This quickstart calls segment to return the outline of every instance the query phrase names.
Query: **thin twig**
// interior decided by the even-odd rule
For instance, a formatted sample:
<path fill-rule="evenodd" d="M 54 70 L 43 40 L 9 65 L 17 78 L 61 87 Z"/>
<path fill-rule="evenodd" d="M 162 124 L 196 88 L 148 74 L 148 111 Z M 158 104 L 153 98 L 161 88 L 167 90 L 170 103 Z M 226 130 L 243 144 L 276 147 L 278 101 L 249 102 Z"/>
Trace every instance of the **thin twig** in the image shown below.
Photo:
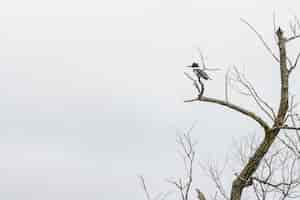
<path fill-rule="evenodd" d="M 255 33 L 262 43 L 267 50 L 278 63 L 280 62 L 279 58 L 275 55 L 271 49 L 263 38 L 261 34 L 248 22 L 245 19 L 241 18 L 241 21 L 244 23 Z"/>
<path fill-rule="evenodd" d="M 150 194 L 146 185 L 144 177 L 141 175 L 140 174 L 139 178 L 144 192 L 146 196 L 146 198 L 147 200 L 151 200 Z"/>
<path fill-rule="evenodd" d="M 288 71 L 289 74 L 291 74 L 291 73 L 296 67 L 298 63 L 300 56 L 300 51 L 297 55 L 297 56 L 294 62 L 291 66 L 289 70 Z"/>
<path fill-rule="evenodd" d="M 259 96 L 251 82 L 248 80 L 247 80 L 245 75 L 240 73 L 236 67 L 233 67 L 233 68 L 235 71 L 237 77 L 237 81 L 244 87 L 247 89 L 250 95 L 254 100 L 261 110 L 273 121 L 275 118 L 275 113 L 272 107 L 264 100 Z M 271 113 L 268 112 L 265 108 L 265 107 L 269 109 Z"/>

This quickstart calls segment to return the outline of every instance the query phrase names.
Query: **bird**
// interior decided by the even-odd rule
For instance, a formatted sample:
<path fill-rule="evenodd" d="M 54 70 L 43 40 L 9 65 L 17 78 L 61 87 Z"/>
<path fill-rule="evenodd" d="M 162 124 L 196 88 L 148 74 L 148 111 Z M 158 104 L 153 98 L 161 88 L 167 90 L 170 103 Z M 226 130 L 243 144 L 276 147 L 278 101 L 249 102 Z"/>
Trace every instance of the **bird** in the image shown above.
<path fill-rule="evenodd" d="M 197 77 L 200 83 L 200 78 L 202 78 L 206 80 L 207 80 L 211 79 L 206 72 L 202 69 L 200 69 L 200 67 L 198 63 L 194 62 L 195 63 L 191 63 L 193 64 L 186 67 L 194 68 L 193 69 L 193 71 Z"/>

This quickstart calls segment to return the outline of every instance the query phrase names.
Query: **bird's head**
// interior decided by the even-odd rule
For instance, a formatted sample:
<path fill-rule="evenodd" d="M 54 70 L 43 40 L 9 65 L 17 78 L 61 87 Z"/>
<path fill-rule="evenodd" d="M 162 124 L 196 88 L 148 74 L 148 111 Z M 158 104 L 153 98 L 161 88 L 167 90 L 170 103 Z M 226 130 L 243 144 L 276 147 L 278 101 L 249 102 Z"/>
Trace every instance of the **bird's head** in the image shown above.
<path fill-rule="evenodd" d="M 193 61 L 192 65 L 187 66 L 187 67 L 194 68 L 199 68 L 200 67 L 198 63 L 194 62 Z"/>

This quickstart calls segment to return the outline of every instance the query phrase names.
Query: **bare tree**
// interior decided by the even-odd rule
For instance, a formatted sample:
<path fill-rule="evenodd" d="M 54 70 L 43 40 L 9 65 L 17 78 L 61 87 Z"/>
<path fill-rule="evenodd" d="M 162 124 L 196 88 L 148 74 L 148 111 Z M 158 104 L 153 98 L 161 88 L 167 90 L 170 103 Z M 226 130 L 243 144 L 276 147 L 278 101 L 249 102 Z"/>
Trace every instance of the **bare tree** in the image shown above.
<path fill-rule="evenodd" d="M 275 16 L 274 19 L 274 34 L 277 46 L 278 54 L 272 50 L 259 32 L 249 23 L 242 19 L 241 21 L 250 28 L 262 43 L 264 47 L 278 65 L 278 69 L 280 73 L 280 83 L 277 85 L 280 90 L 279 105 L 273 106 L 264 99 L 255 88 L 254 84 L 247 78 L 246 74 L 234 66 L 226 72 L 225 81 L 225 95 L 224 100 L 205 96 L 205 84 L 201 79 L 201 73 L 207 70 L 216 70 L 207 66 L 202 53 L 200 53 L 201 58 L 201 62 L 199 66 L 192 63 L 194 67 L 201 67 L 200 71 L 195 70 L 197 79 L 185 72 L 186 77 L 191 80 L 198 94 L 196 98 L 190 99 L 185 101 L 186 103 L 199 102 L 206 102 L 222 106 L 246 116 L 250 119 L 255 121 L 262 129 L 262 139 L 258 140 L 256 137 L 248 138 L 246 144 L 240 145 L 237 156 L 241 167 L 233 171 L 234 178 L 228 191 L 224 186 L 221 177 L 224 169 L 219 169 L 213 165 L 209 165 L 203 168 L 212 180 L 216 187 L 216 192 L 210 199 L 238 200 L 247 198 L 261 200 L 286 200 L 300 197 L 300 128 L 299 126 L 300 118 L 297 112 L 297 104 L 294 97 L 290 92 L 289 82 L 291 75 L 296 67 L 300 58 L 300 51 L 293 60 L 287 53 L 287 45 L 300 37 L 298 33 L 300 30 L 300 23 L 296 16 L 290 24 L 290 36 L 287 36 L 281 27 L 276 27 Z M 185 165 L 186 176 L 175 180 L 168 180 L 169 183 L 173 184 L 179 193 L 182 200 L 189 200 L 194 177 L 193 176 L 195 157 L 196 152 L 194 148 L 194 142 L 189 132 L 179 137 L 178 143 L 182 150 L 182 155 Z M 230 101 L 229 89 L 237 91 L 240 95 L 244 95 L 251 98 L 263 115 L 254 112 L 249 109 L 238 105 Z M 196 190 L 198 200 L 205 200 L 205 191 Z M 148 200 L 151 199 L 143 178 L 141 177 L 143 188 Z"/>
<path fill-rule="evenodd" d="M 278 55 L 270 48 L 261 35 L 253 26 L 246 21 L 242 19 L 242 22 L 246 24 L 256 35 L 270 54 L 278 64 L 278 68 L 280 72 L 280 95 L 278 109 L 277 111 L 259 95 L 254 86 L 246 77 L 244 73 L 241 73 L 235 66 L 231 73 L 227 73 L 226 77 L 225 100 L 214 98 L 204 96 L 204 83 L 199 83 L 191 76 L 186 74 L 188 78 L 192 81 L 198 92 L 198 96 L 196 98 L 184 101 L 187 103 L 199 101 L 220 105 L 242 114 L 257 122 L 262 129 L 264 134 L 262 140 L 253 151 L 250 157 L 246 160 L 240 171 L 232 183 L 230 194 L 230 200 L 240 200 L 246 187 L 253 186 L 258 199 L 267 199 L 266 195 L 270 190 L 283 193 L 282 199 L 289 197 L 291 189 L 298 185 L 298 179 L 293 179 L 293 172 L 299 157 L 299 145 L 300 139 L 298 131 L 300 130 L 296 123 L 298 115 L 295 111 L 295 106 L 294 99 L 290 96 L 289 89 L 289 82 L 290 76 L 297 65 L 300 56 L 300 52 L 293 61 L 287 54 L 286 46 L 291 42 L 300 37 L 297 33 L 297 30 L 300 30 L 299 20 L 295 18 L 294 22 L 290 24 L 292 36 L 287 37 L 282 29 L 278 27 L 275 32 L 278 51 Z M 270 155 L 279 159 L 279 166 L 285 170 L 287 165 L 290 171 L 290 177 L 283 175 L 283 180 L 278 183 L 273 183 L 269 182 L 269 175 L 266 177 L 262 176 L 258 177 L 254 176 L 260 165 L 270 174 L 275 174 L 274 170 L 270 166 L 277 165 L 273 163 L 273 159 L 266 161 L 265 157 L 275 143 L 277 137 L 286 148 L 290 149 L 294 154 L 298 154 L 298 158 L 296 157 L 290 160 L 291 156 L 287 154 L 278 156 Z M 235 85 L 240 94 L 248 96 L 253 99 L 257 106 L 265 115 L 265 117 L 253 112 L 248 109 L 235 104 L 229 101 L 228 92 L 228 85 L 231 83 Z M 285 139 L 281 138 L 280 132 L 283 132 Z M 268 117 L 271 123 L 263 118 Z M 295 134 L 290 132 L 295 130 Z M 293 134 L 297 136 L 290 136 Z"/>
<path fill-rule="evenodd" d="M 185 176 L 180 178 L 177 179 L 179 180 L 167 180 L 167 181 L 175 186 L 179 192 L 181 197 L 181 200 L 189 200 L 191 187 L 192 186 L 193 178 L 193 170 L 196 152 L 194 147 L 196 143 L 193 140 L 190 134 L 191 128 L 190 131 L 182 136 L 178 136 L 178 143 L 181 148 L 181 155 L 184 163 L 185 171 Z"/>
<path fill-rule="evenodd" d="M 178 144 L 180 148 L 180 152 L 179 152 L 183 162 L 184 166 L 184 176 L 173 179 L 167 179 L 167 182 L 175 186 L 175 187 L 178 193 L 179 192 L 181 200 L 188 200 L 190 199 L 191 191 L 193 180 L 193 174 L 196 155 L 195 147 L 196 143 L 194 139 L 193 139 L 191 135 L 191 131 L 192 131 L 194 127 L 193 125 L 186 133 L 179 135 L 178 134 L 177 144 Z M 170 194 L 174 191 L 170 191 L 165 193 L 161 193 L 155 197 L 152 197 L 146 184 L 145 180 L 143 176 L 139 176 L 142 188 L 145 194 L 147 200 L 164 200 Z M 205 198 L 203 194 L 198 190 L 197 189 L 198 196 L 202 198 L 202 199 L 199 200 L 205 200 L 203 197 Z"/>

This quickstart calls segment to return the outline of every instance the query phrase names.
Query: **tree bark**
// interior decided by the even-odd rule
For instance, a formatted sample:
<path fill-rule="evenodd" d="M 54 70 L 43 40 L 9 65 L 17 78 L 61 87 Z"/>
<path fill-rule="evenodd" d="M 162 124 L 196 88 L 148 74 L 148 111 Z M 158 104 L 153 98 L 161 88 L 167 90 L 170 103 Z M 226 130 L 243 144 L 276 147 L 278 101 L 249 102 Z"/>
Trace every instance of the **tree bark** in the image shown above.
<path fill-rule="evenodd" d="M 288 90 L 289 86 L 287 62 L 286 49 L 285 45 L 286 39 L 284 38 L 282 30 L 279 28 L 276 33 L 278 40 L 278 45 L 280 57 L 280 65 L 281 87 L 281 91 L 280 102 L 278 112 L 272 128 L 265 129 L 265 134 L 263 140 L 259 146 L 256 150 L 254 154 L 249 160 L 240 173 L 235 179 L 232 184 L 231 194 L 230 199 L 233 200 L 240 200 L 242 196 L 243 189 L 248 186 L 247 184 L 250 180 L 252 176 L 258 168 L 261 161 L 269 150 L 276 138 L 280 130 L 280 126 L 281 128 L 284 124 L 284 120 L 288 109 L 289 104 L 288 101 Z"/>

